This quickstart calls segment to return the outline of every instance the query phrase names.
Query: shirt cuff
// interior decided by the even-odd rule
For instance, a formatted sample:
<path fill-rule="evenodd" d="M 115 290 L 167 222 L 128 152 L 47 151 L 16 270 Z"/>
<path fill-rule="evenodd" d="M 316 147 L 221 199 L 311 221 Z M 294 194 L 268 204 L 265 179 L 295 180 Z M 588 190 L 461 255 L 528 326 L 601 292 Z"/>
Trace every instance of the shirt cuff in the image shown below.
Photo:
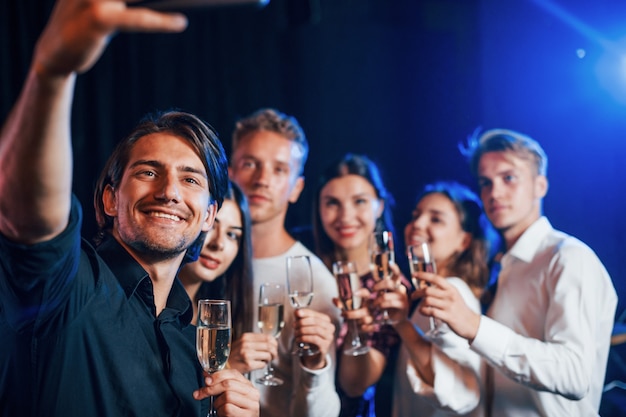
<path fill-rule="evenodd" d="M 325 357 L 326 363 L 323 368 L 315 369 L 311 369 L 304 366 L 302 364 L 298 359 L 300 366 L 303 371 L 302 376 L 302 382 L 306 387 L 310 388 L 314 388 L 324 383 L 328 377 L 326 376 L 331 374 L 330 370 L 332 370 L 332 357 L 327 353 Z M 333 383 L 330 380 L 329 383 Z"/>
<path fill-rule="evenodd" d="M 480 321 L 478 330 L 476 335 L 470 346 L 472 350 L 476 352 L 487 359 L 491 362 L 500 363 L 505 356 L 508 346 L 513 334 L 510 329 L 496 321 L 486 316 L 482 315 Z"/>

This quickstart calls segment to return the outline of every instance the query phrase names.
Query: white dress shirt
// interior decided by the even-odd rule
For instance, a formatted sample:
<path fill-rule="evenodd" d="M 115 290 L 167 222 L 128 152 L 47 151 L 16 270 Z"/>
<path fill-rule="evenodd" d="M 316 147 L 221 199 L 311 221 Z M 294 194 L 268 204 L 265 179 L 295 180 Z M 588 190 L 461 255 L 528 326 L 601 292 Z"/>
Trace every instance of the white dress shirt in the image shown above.
<path fill-rule="evenodd" d="M 319 370 L 312 370 L 302 367 L 298 355 L 291 355 L 293 335 L 293 319 L 294 309 L 285 297 L 285 324 L 278 341 L 278 358 L 273 361 L 274 374 L 284 380 L 284 385 L 268 387 L 255 383 L 261 394 L 261 417 L 337 417 L 340 411 L 340 401 L 335 388 L 336 350 L 334 341 L 331 345 L 326 359 L 327 365 Z M 329 315 L 338 332 L 341 321 L 341 312 L 332 302 L 333 297 L 338 297 L 337 285 L 334 277 L 318 257 L 309 250 L 300 242 L 296 242 L 287 252 L 278 256 L 253 260 L 255 313 L 254 322 L 257 323 L 259 286 L 265 282 L 276 282 L 286 286 L 286 260 L 287 256 L 304 255 L 310 256 L 314 282 L 314 296 L 309 308 Z M 251 380 L 253 381 L 265 374 L 265 368 L 251 372 Z"/>
<path fill-rule="evenodd" d="M 459 415 L 477 417 L 484 417 L 484 407 L 481 403 L 481 385 L 484 368 L 481 357 L 470 349 L 467 340 L 458 336 L 443 323 L 438 323 L 438 329 L 442 332 L 440 337 L 434 338 L 431 350 L 431 357 L 434 374 L 434 386 L 425 383 L 418 374 L 410 359 L 409 354 L 404 345 L 401 346 L 396 367 L 394 386 L 393 417 L 406 417 L 413 416 L 426 417 Z M 480 313 L 480 303 L 467 284 L 459 278 L 451 277 L 447 281 L 455 286 L 468 306 L 476 313 Z M 415 310 L 411 317 L 412 323 L 424 332 L 430 329 L 429 319 Z"/>
<path fill-rule="evenodd" d="M 545 416 L 554 417 L 597 416 L 602 392 L 617 300 L 616 293 L 608 273 L 593 251 L 581 241 L 554 229 L 546 218 L 542 217 L 530 226 L 502 259 L 502 267 L 494 300 L 487 313 L 488 317 L 482 316 L 477 335 L 472 343 L 472 349 L 481 354 L 493 367 L 493 401 L 492 416 Z"/>

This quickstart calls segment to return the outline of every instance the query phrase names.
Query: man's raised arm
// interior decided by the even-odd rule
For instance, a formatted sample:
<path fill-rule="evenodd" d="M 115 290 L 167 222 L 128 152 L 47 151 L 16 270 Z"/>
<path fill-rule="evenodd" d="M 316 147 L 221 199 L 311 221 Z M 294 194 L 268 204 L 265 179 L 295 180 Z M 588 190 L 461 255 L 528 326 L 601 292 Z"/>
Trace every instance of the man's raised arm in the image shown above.
<path fill-rule="evenodd" d="M 128 8 L 123 0 L 58 0 L 46 27 L 38 41 L 28 75 L 22 90 L 0 133 L 0 233 L 12 240 L 25 243 L 34 243 L 47 240 L 59 234 L 66 226 L 70 209 L 72 178 L 72 156 L 70 123 L 71 109 L 76 75 L 91 68 L 101 55 L 112 35 L 117 31 L 178 32 L 185 29 L 187 22 L 183 15 L 163 13 L 141 8 Z"/>

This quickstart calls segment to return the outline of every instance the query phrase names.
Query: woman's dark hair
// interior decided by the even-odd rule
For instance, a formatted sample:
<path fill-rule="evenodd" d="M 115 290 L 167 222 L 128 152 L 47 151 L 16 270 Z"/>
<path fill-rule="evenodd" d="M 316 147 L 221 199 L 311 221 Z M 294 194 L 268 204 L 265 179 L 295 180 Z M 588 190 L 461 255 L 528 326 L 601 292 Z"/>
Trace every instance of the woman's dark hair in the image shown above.
<path fill-rule="evenodd" d="M 131 151 L 139 139 L 150 134 L 166 132 L 189 142 L 202 162 L 207 174 L 211 201 L 215 201 L 219 209 L 228 188 L 227 158 L 223 147 L 215 131 L 206 123 L 193 114 L 177 111 L 168 111 L 147 115 L 124 140 L 118 144 L 106 163 L 95 186 L 94 203 L 98 232 L 95 240 L 98 244 L 113 227 L 114 219 L 105 213 L 102 199 L 106 186 L 118 187 L 129 161 Z"/>
<path fill-rule="evenodd" d="M 316 252 L 328 268 L 331 268 L 333 262 L 336 261 L 334 244 L 324 230 L 321 221 L 319 209 L 320 197 L 321 191 L 327 183 L 334 179 L 348 175 L 359 175 L 372 185 L 376 193 L 376 197 L 384 202 L 384 207 L 381 215 L 376 221 L 375 230 L 388 230 L 395 234 L 392 221 L 391 209 L 394 203 L 393 198 L 384 185 L 380 172 L 376 164 L 366 156 L 352 153 L 347 153 L 326 168 L 326 169 L 319 178 L 313 201 L 313 217 L 312 221 L 313 225 L 313 234 Z"/>
<path fill-rule="evenodd" d="M 447 267 L 449 273 L 462 279 L 468 284 L 476 296 L 480 297 L 489 277 L 489 263 L 494 253 L 498 248 L 498 236 L 485 215 L 479 197 L 466 186 L 452 181 L 439 181 L 425 186 L 417 198 L 416 204 L 420 202 L 425 196 L 436 193 L 446 196 L 453 204 L 459 216 L 461 226 L 463 230 L 471 235 L 472 240 L 468 248 L 464 252 L 456 253 Z"/>

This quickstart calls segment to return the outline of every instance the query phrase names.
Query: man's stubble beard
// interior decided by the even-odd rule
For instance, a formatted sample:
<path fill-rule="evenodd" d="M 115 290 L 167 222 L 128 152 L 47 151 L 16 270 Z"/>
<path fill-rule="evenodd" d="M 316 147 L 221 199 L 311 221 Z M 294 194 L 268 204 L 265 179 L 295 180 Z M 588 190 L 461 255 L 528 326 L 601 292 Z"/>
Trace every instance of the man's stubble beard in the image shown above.
<path fill-rule="evenodd" d="M 135 233 L 131 235 L 118 231 L 119 237 L 127 246 L 131 248 L 137 253 L 148 259 L 155 261 L 160 261 L 173 259 L 179 256 L 191 246 L 195 239 L 188 239 L 182 234 L 175 240 L 171 234 L 163 232 L 167 236 L 149 236 L 145 233 Z"/>

